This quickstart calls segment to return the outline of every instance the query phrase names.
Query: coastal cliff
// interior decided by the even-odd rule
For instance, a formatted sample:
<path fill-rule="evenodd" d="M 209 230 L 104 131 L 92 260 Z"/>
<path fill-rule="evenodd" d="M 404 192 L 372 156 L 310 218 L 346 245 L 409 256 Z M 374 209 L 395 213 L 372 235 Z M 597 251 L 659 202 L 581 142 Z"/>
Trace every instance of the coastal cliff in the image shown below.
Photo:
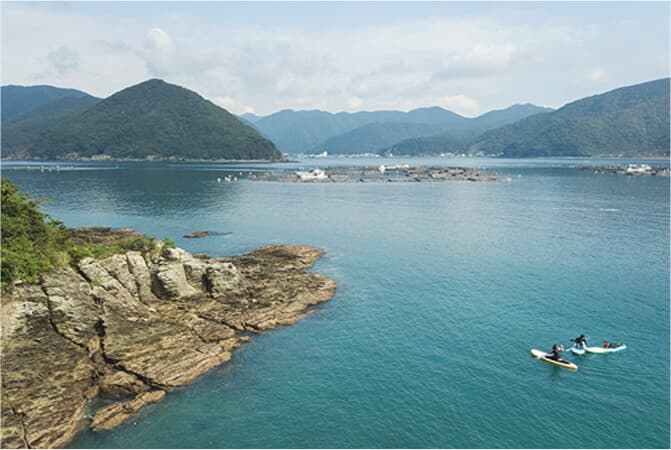
<path fill-rule="evenodd" d="M 249 333 L 259 333 L 279 326 L 292 324 L 306 315 L 308 306 L 329 300 L 334 294 L 336 283 L 325 276 L 305 271 L 322 255 L 318 248 L 274 244 L 245 254 L 224 259 L 192 254 L 177 248 L 161 247 L 152 255 L 131 251 L 101 259 L 83 258 L 73 266 L 62 267 L 43 274 L 35 283 L 18 283 L 5 290 L 2 301 L 2 402 L 1 447 L 6 448 L 51 448 L 65 446 L 85 423 L 84 417 L 90 401 L 98 396 L 119 401 L 96 411 L 90 426 L 95 430 L 109 429 L 121 423 L 146 404 L 160 400 L 166 392 L 184 385 L 231 358 L 231 352 L 249 339 Z M 73 237 L 80 241 L 108 244 L 133 234 L 132 230 L 112 231 L 106 228 L 73 229 Z"/>

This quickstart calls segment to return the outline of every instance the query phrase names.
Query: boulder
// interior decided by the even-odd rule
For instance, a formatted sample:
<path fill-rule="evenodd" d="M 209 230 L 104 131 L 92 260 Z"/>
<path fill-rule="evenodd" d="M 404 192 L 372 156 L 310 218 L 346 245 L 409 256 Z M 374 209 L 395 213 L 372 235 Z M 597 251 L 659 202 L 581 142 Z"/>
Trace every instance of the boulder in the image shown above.
<path fill-rule="evenodd" d="M 138 296 L 136 281 L 129 268 L 127 257 L 125 254 L 116 254 L 100 261 L 100 265 L 112 276 L 118 280 L 131 295 Z"/>
<path fill-rule="evenodd" d="M 157 297 L 168 299 L 176 299 L 193 296 L 199 292 L 187 281 L 184 267 L 180 261 L 168 260 L 160 263 L 156 268 L 153 279 L 152 290 Z"/>
<path fill-rule="evenodd" d="M 151 278 L 151 274 L 144 258 L 140 252 L 130 251 L 126 253 L 126 257 L 129 269 L 135 280 L 137 287 L 137 292 L 140 300 L 145 303 L 150 303 L 155 302 L 157 298 L 152 291 L 151 287 L 152 283 Z"/>
<path fill-rule="evenodd" d="M 231 262 L 217 262 L 207 266 L 206 271 L 206 283 L 209 293 L 214 297 L 219 297 L 224 295 L 239 285 L 239 276 L 236 268 Z"/>

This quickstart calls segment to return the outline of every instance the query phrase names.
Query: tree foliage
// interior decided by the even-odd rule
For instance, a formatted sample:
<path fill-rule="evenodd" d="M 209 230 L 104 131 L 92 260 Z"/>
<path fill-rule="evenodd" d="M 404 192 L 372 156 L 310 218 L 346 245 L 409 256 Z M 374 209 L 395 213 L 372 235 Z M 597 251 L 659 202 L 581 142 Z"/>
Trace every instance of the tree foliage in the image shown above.
<path fill-rule="evenodd" d="M 204 99 L 194 92 L 159 80 L 149 80 L 120 91 L 73 118 L 46 131 L 39 136 L 28 151 L 32 156 L 47 159 L 72 159 L 104 155 L 117 159 L 127 158 L 228 159 L 255 159 L 276 160 L 282 157 L 272 142 L 259 135 L 257 131 L 241 122 L 225 110 Z"/>
<path fill-rule="evenodd" d="M 2 158 L 26 158 L 30 159 L 31 155 L 29 149 L 44 131 L 55 127 L 67 123 L 100 101 L 100 99 L 86 95 L 77 97 L 67 96 L 44 105 L 11 122 L 2 124 Z"/>
<path fill-rule="evenodd" d="M 485 133 L 477 139 L 470 148 L 471 152 L 501 153 L 509 157 L 565 156 L 591 156 L 609 154 L 637 155 L 656 154 L 669 154 L 669 79 L 667 78 L 622 88 L 572 102 L 554 112 L 534 115 L 513 124 L 501 127 Z"/>
<path fill-rule="evenodd" d="M 65 264 L 68 260 L 67 250 L 69 239 L 69 235 L 62 223 L 52 220 L 48 215 L 40 212 L 40 202 L 29 198 L 5 178 L 2 178 L 2 187 L 1 224 L 2 230 L 0 256 L 2 287 L 18 279 L 33 281 L 41 273 L 55 266 Z"/>
<path fill-rule="evenodd" d="M 138 235 L 118 240 L 110 244 L 91 243 L 83 244 L 74 242 L 69 231 L 61 222 L 53 220 L 50 216 L 40 211 L 41 202 L 30 198 L 7 179 L 2 177 L 1 232 L 0 260 L 1 272 L 1 281 L 3 289 L 16 280 L 35 281 L 40 274 L 54 268 L 77 262 L 86 256 L 98 259 L 129 251 L 137 251 L 145 255 L 155 255 L 162 247 L 174 247 L 175 243 L 168 239 L 157 242 L 154 238 Z"/>

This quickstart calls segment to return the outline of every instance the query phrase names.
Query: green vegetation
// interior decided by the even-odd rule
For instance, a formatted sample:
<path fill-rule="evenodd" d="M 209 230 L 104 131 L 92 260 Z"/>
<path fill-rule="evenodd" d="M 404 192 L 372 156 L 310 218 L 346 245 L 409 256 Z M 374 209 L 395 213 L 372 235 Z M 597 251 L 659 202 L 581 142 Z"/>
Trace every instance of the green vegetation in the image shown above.
<path fill-rule="evenodd" d="M 439 107 L 418 108 L 407 112 L 399 111 L 365 111 L 353 113 L 340 112 L 336 114 L 317 110 L 307 111 L 284 110 L 259 119 L 254 122 L 254 127 L 271 140 L 282 150 L 292 153 L 317 152 L 328 150 L 326 141 L 339 135 L 344 134 L 361 127 L 376 123 L 389 127 L 401 123 L 409 124 L 440 125 L 441 129 L 448 127 L 457 127 L 467 123 L 468 119 Z M 371 152 L 389 144 L 386 142 L 369 144 L 373 140 L 360 141 L 359 138 L 365 136 L 365 132 L 355 136 L 357 142 L 349 141 L 358 148 L 355 152 Z M 377 137 L 384 136 L 373 126 L 373 131 Z"/>
<path fill-rule="evenodd" d="M 65 89 L 52 86 L 23 86 L 10 85 L 1 87 L 1 119 L 3 124 L 8 123 L 26 115 L 50 103 L 66 97 L 78 98 L 83 97 L 89 97 L 89 95 L 81 91 L 73 89 Z"/>
<path fill-rule="evenodd" d="M 100 101 L 100 99 L 86 95 L 78 97 L 68 96 L 46 104 L 11 122 L 2 124 L 2 149 L 3 157 L 19 158 L 24 157 L 30 158 L 28 150 L 42 133 L 47 130 L 73 119 Z"/>
<path fill-rule="evenodd" d="M 617 154 L 629 156 L 642 155 L 669 155 L 669 78 L 622 88 L 572 102 L 554 112 L 534 115 L 513 124 L 492 130 L 479 137 L 469 149 L 472 153 L 480 151 L 491 154 L 501 154 L 507 157 L 586 156 Z"/>
<path fill-rule="evenodd" d="M 29 198 L 5 178 L 2 178 L 2 195 L 1 222 L 2 230 L 0 251 L 1 283 L 3 289 L 16 280 L 34 281 L 42 273 L 51 269 L 74 263 L 85 257 L 101 258 L 129 251 L 138 251 L 145 255 L 155 255 L 162 247 L 174 247 L 175 243 L 167 239 L 158 242 L 153 238 L 140 235 L 121 239 L 109 245 L 97 244 L 74 244 L 70 234 L 61 222 L 56 221 L 40 211 L 41 202 Z"/>
<path fill-rule="evenodd" d="M 387 148 L 380 152 L 381 154 L 388 155 L 418 156 L 433 155 L 444 153 L 460 153 L 464 152 L 467 145 L 465 140 L 461 139 L 456 139 L 446 135 L 436 135 L 438 136 L 420 137 L 407 139 Z"/>
<path fill-rule="evenodd" d="M 404 139 L 435 134 L 444 130 L 440 125 L 428 124 L 406 123 L 392 123 L 386 122 L 369 124 L 355 129 L 351 131 L 334 137 L 327 140 L 320 145 L 318 150 L 327 151 L 332 154 L 373 153 L 400 141 Z"/>
<path fill-rule="evenodd" d="M 168 247 L 175 248 L 174 242 L 168 239 L 164 239 L 160 244 L 152 237 L 148 237 L 140 235 L 119 240 L 111 245 L 93 244 L 73 244 L 68 247 L 68 253 L 72 262 L 76 262 L 86 257 L 91 257 L 95 259 L 102 259 L 113 255 L 130 251 L 136 251 L 140 252 L 144 255 L 155 255 L 161 247 Z"/>
<path fill-rule="evenodd" d="M 60 222 L 52 220 L 49 216 L 39 211 L 40 203 L 29 198 L 3 177 L 1 191 L 1 220 L 2 232 L 0 253 L 1 281 L 3 287 L 15 280 L 22 279 L 32 282 L 41 273 L 55 266 L 66 264 L 69 260 L 67 252 L 69 237 L 66 229 Z"/>
<path fill-rule="evenodd" d="M 204 99 L 194 92 L 159 80 L 149 80 L 120 91 L 73 118 L 45 131 L 33 143 L 28 150 L 30 156 L 45 159 L 72 159 L 105 155 L 113 159 L 160 159 L 164 158 L 185 159 L 246 159 L 280 160 L 281 155 L 272 142 L 259 135 L 257 131 L 241 122 L 225 110 Z"/>

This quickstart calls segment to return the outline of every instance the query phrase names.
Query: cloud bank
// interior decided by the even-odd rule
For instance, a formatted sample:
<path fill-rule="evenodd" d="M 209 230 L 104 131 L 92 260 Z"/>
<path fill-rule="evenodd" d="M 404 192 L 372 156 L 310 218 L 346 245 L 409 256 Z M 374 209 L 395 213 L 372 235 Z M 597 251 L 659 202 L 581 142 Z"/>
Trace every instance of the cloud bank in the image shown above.
<path fill-rule="evenodd" d="M 468 14 L 451 14 L 450 3 L 444 5 L 445 15 L 414 15 L 404 20 L 402 13 L 388 21 L 361 18 L 353 25 L 319 27 L 315 22 L 328 20 L 317 13 L 321 4 L 307 4 L 304 17 L 285 17 L 281 26 L 248 17 L 226 17 L 226 4 L 211 6 L 208 15 L 200 14 L 198 8 L 176 14 L 169 4 L 154 4 L 134 14 L 134 4 L 117 4 L 108 15 L 102 7 L 71 8 L 10 3 L 3 5 L 2 79 L 6 83 L 34 84 L 38 81 L 81 89 L 104 97 L 122 88 L 154 76 L 192 89 L 235 113 L 250 112 L 266 114 L 285 108 L 345 111 L 381 109 L 409 109 L 436 104 L 468 116 L 525 101 L 554 106 L 591 93 L 668 74 L 668 40 L 660 45 L 656 40 L 664 30 L 665 21 L 652 33 L 647 22 L 647 32 L 634 33 L 644 25 L 630 19 L 625 25 L 590 19 L 575 20 L 547 19 L 544 13 L 537 18 L 520 3 L 517 7 L 524 15 L 512 19 L 476 9 Z M 342 4 L 356 13 L 358 4 Z M 624 36 L 633 37 L 634 43 L 624 45 Z M 260 12 L 269 5 L 253 4 Z M 580 17 L 580 5 L 575 5 L 576 15 Z"/>

